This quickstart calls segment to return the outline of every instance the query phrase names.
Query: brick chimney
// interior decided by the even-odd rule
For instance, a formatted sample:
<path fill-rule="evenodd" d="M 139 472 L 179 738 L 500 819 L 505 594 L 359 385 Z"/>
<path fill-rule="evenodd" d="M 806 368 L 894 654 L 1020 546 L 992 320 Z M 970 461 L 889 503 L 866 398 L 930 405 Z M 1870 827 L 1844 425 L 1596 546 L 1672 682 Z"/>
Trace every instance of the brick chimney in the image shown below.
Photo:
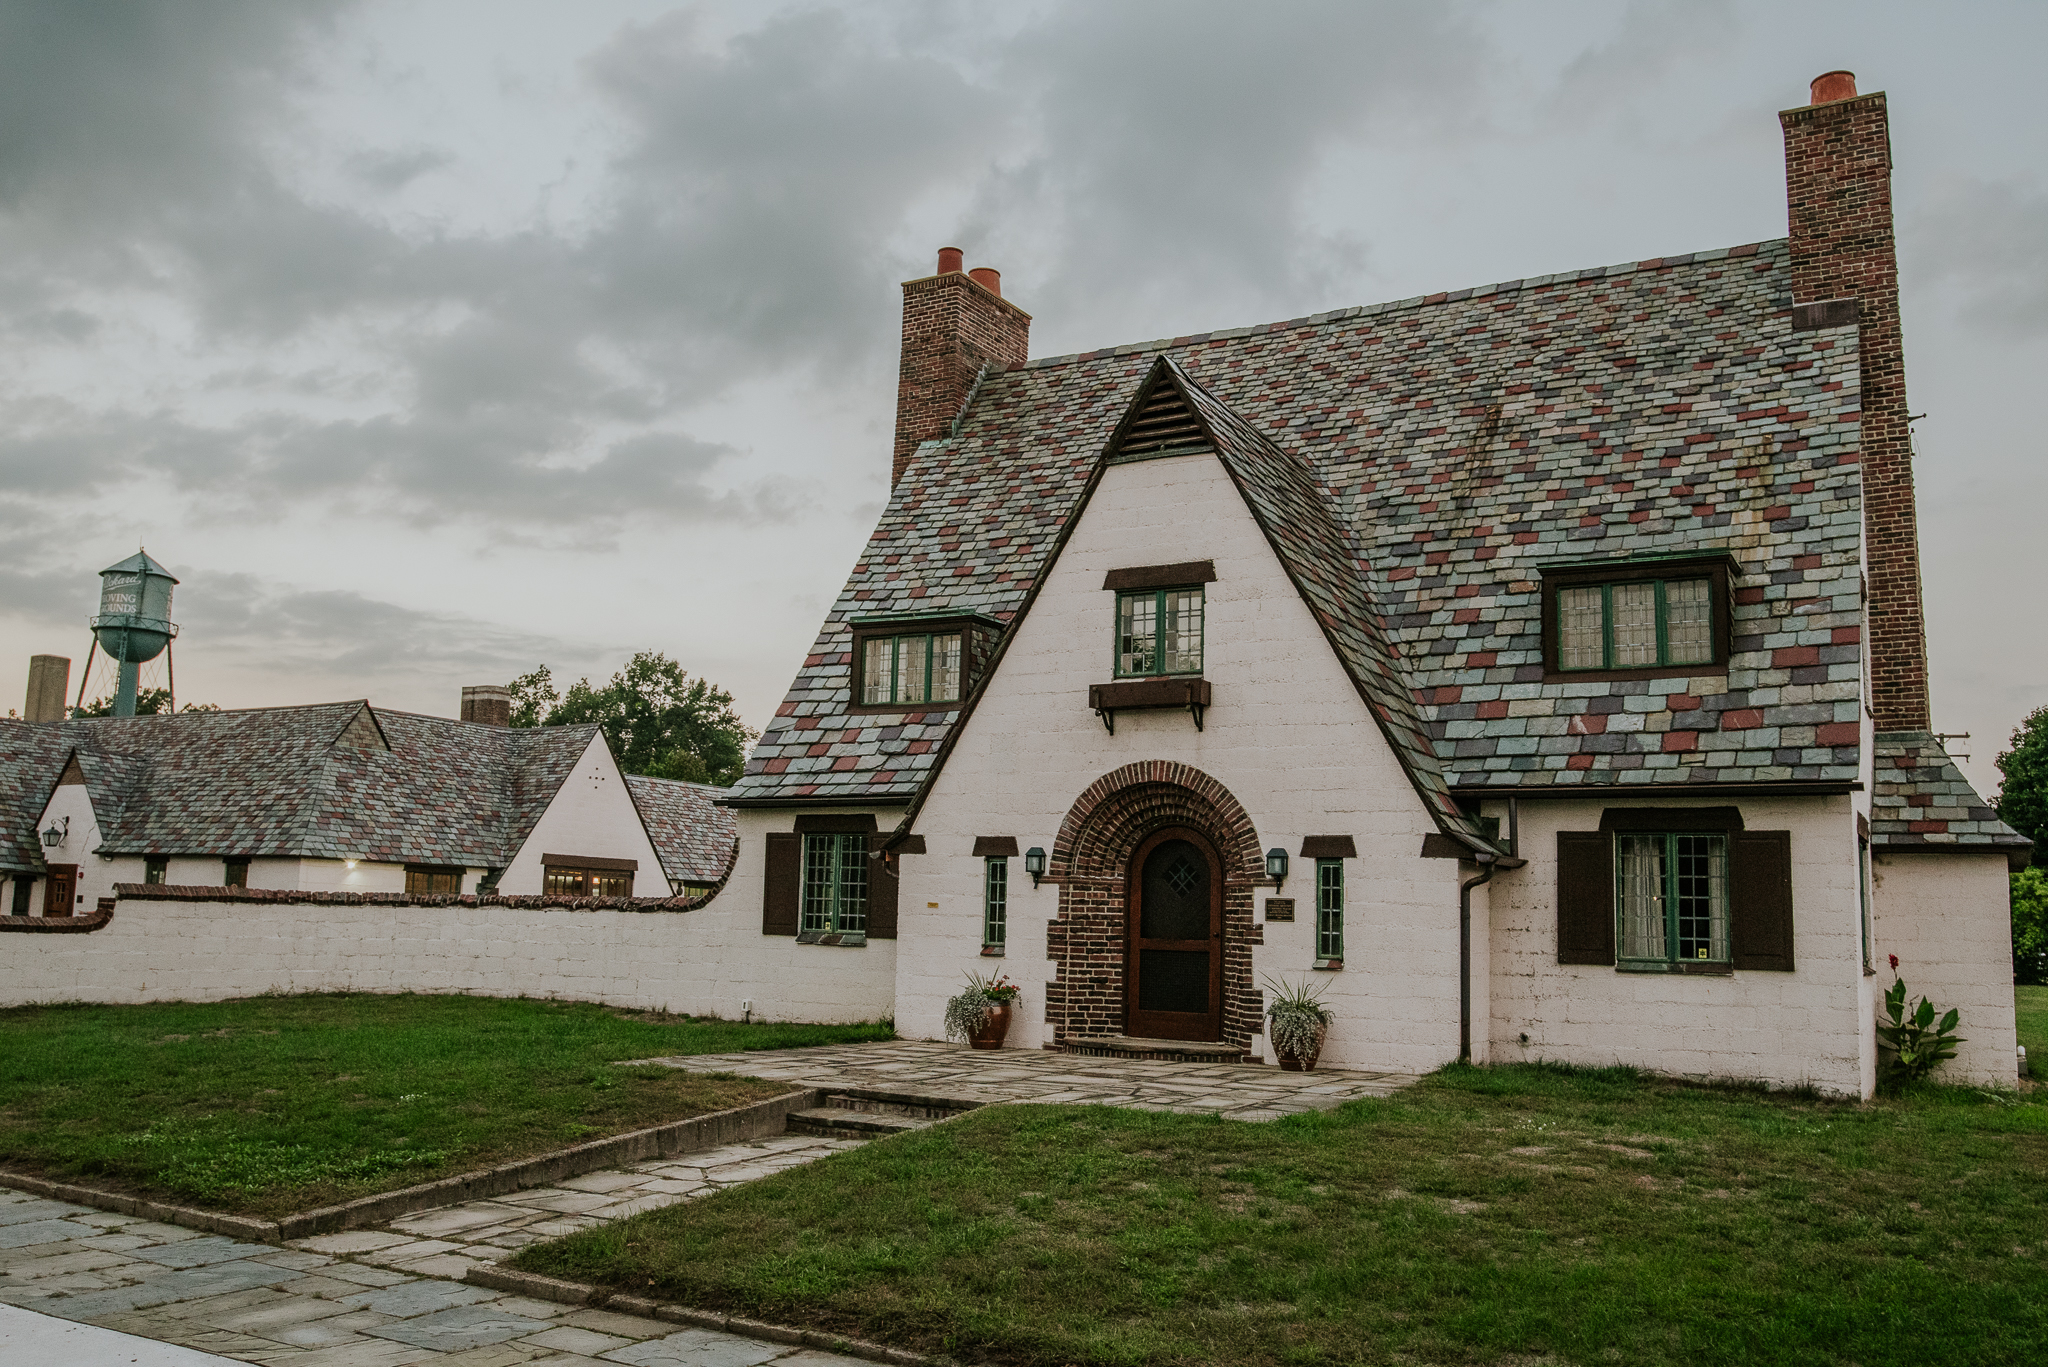
<path fill-rule="evenodd" d="M 919 443 L 946 435 L 985 366 L 991 373 L 1021 366 L 1027 358 L 1030 316 L 1001 297 L 999 273 L 985 266 L 963 274 L 964 253 L 951 247 L 940 249 L 936 274 L 904 283 L 904 309 L 898 409 L 892 465 L 892 486 L 899 481 Z"/>
<path fill-rule="evenodd" d="M 70 658 L 51 655 L 33 655 L 30 662 L 24 719 L 31 722 L 56 722 L 65 720 Z"/>
<path fill-rule="evenodd" d="M 1809 105 L 1780 113 L 1786 151 L 1794 327 L 1802 329 L 1858 323 L 1861 360 L 1861 455 L 1868 589 L 1872 707 L 1877 731 L 1931 731 L 1925 640 L 1891 195 L 1891 165 L 1886 98 L 1882 92 L 1858 96 L 1853 73 L 1835 70 L 1814 79 Z"/>
<path fill-rule="evenodd" d="M 508 687 L 496 685 L 464 686 L 462 690 L 460 720 L 500 727 L 510 726 L 511 698 Z"/>

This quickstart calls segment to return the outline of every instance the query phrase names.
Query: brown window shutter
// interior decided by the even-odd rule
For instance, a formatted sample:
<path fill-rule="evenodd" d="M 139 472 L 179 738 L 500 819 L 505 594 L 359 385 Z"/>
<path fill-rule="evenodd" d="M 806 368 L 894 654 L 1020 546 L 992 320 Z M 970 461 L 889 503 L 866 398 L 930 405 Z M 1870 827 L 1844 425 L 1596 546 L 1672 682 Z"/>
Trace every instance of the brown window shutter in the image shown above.
<path fill-rule="evenodd" d="M 1794 969 L 1790 831 L 1731 832 L 1729 889 L 1733 967 L 1744 970 L 1790 971 Z"/>
<path fill-rule="evenodd" d="M 1615 961 L 1614 859 L 1610 835 L 1603 832 L 1558 832 L 1557 837 L 1558 872 L 1557 889 L 1558 962 L 1570 964 L 1612 965 Z"/>
<path fill-rule="evenodd" d="M 899 875 L 894 860 L 871 855 L 869 866 L 866 936 L 871 939 L 897 939 Z M 879 851 L 882 837 L 870 837 L 870 851 Z"/>
<path fill-rule="evenodd" d="M 765 838 L 765 867 L 762 934 L 774 936 L 795 936 L 798 931 L 803 836 L 792 833 L 770 833 Z"/>

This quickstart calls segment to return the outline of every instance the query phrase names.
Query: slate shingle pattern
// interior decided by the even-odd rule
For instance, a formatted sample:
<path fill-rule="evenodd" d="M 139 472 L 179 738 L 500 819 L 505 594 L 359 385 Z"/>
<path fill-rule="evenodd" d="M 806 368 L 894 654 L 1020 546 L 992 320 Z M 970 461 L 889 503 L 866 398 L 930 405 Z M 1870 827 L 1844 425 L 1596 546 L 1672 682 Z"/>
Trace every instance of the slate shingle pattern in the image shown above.
<path fill-rule="evenodd" d="M 737 822 L 732 811 L 714 804 L 727 790 L 711 785 L 628 774 L 625 781 L 660 857 L 665 872 L 672 884 L 715 885 L 729 874 L 736 854 Z"/>
<path fill-rule="evenodd" d="M 1870 821 L 1872 844 L 1890 849 L 1995 846 L 2018 855 L 2032 848 L 2029 841 L 1998 819 L 1997 812 L 1982 800 L 1934 735 L 1926 732 L 1878 732 L 1873 748 L 1873 784 Z"/>
<path fill-rule="evenodd" d="M 6 801 L 0 845 L 12 868 L 41 869 L 33 827 L 69 753 L 76 749 L 101 829 L 101 849 L 110 854 L 171 854 L 333 858 L 504 867 L 597 733 L 594 725 L 516 730 L 383 710 L 371 712 L 376 728 L 351 727 L 368 706 L 360 702 L 41 724 L 7 722 L 0 731 L 0 782 Z M 380 734 L 390 748 L 363 748 L 354 738 Z"/>
<path fill-rule="evenodd" d="M 920 446 L 779 711 L 753 752 L 735 798 L 907 803 L 923 785 L 958 709 L 886 718 L 848 714 L 850 618 L 894 611 L 973 610 L 1011 622 L 1081 498 L 1106 443 L 1156 357 L 1167 354 L 1219 405 L 1310 473 L 1350 538 L 1446 782 L 1461 792 L 1732 783 L 1853 783 L 1858 777 L 1863 602 L 1860 578 L 1859 361 L 1855 326 L 1794 332 L 1788 245 L 1775 241 L 1510 282 L 1264 325 L 1045 359 L 986 379 L 949 437 Z M 1544 682 L 1540 648 L 1539 565 L 1709 549 L 1735 557 L 1733 654 L 1726 672 L 1648 680 Z"/>

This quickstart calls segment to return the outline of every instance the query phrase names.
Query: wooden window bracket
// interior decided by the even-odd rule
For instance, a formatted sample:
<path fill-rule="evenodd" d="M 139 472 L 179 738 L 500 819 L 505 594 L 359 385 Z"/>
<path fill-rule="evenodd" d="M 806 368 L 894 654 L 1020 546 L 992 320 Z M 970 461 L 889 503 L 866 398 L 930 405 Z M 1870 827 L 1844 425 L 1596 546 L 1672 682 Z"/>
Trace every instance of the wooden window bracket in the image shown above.
<path fill-rule="evenodd" d="M 1211 686 L 1208 680 L 1200 678 L 1163 678 L 1090 685 L 1088 698 L 1089 706 L 1103 722 L 1109 734 L 1114 735 L 1116 711 L 1127 710 L 1187 709 L 1199 731 L 1204 730 L 1204 712 L 1211 703 Z"/>

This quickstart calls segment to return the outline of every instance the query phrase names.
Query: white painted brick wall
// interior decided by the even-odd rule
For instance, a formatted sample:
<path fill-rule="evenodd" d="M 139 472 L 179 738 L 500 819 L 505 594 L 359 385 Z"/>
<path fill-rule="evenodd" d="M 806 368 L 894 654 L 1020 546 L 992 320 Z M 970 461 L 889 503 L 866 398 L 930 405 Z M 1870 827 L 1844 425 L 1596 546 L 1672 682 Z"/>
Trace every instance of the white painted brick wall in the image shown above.
<path fill-rule="evenodd" d="M 2010 1087 L 2017 1078 L 2008 868 L 2002 855 L 1914 854 L 1877 856 L 1872 868 L 1877 977 L 1872 985 L 1879 997 L 1894 980 L 1887 956 L 1897 954 L 1910 1001 L 1923 995 L 1943 1010 L 1953 1007 L 1960 1011 L 1959 1032 L 1965 1039 L 1956 1057 L 1935 1075 L 1943 1081 Z"/>

